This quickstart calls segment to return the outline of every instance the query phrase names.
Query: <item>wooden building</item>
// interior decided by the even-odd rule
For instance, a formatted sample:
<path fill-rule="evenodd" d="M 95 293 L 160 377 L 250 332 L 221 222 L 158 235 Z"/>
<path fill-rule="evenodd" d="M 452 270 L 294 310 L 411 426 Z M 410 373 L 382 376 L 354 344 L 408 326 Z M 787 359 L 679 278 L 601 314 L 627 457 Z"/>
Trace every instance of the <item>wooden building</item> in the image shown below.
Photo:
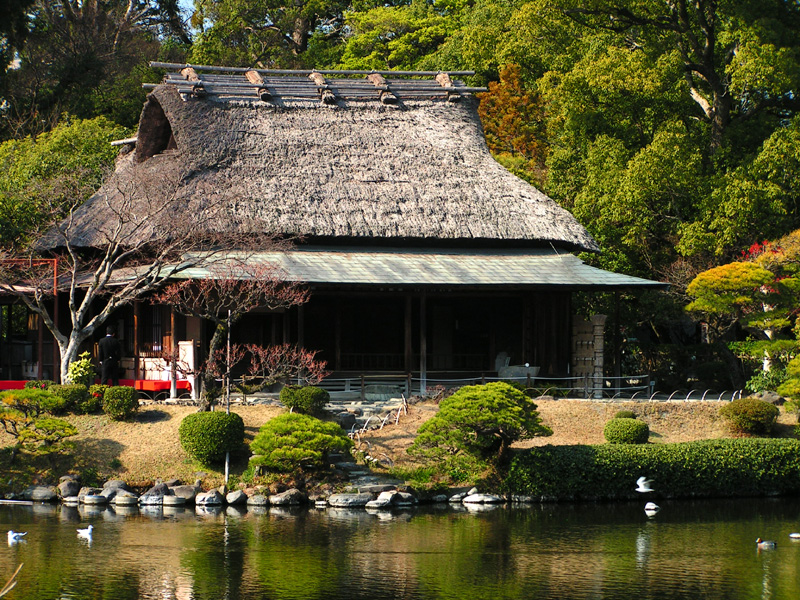
<path fill-rule="evenodd" d="M 492 158 L 485 143 L 472 89 L 453 79 L 458 73 L 286 72 L 158 65 L 169 69 L 163 83 L 151 87 L 135 139 L 124 140 L 114 176 L 78 212 L 73 242 L 86 247 L 103 246 L 97 224 L 107 218 L 124 184 L 138 174 L 173 183 L 192 211 L 210 202 L 224 202 L 226 217 L 215 226 L 246 235 L 266 232 L 298 239 L 295 250 L 283 251 L 241 250 L 245 261 L 278 263 L 291 278 L 309 283 L 312 299 L 299 309 L 286 312 L 255 311 L 238 324 L 233 334 L 239 341 L 264 343 L 291 341 L 316 350 L 337 374 L 410 373 L 421 376 L 493 373 L 502 365 L 536 365 L 543 377 L 574 373 L 579 329 L 570 304 L 573 292 L 664 287 L 659 283 L 600 270 L 587 265 L 573 253 L 601 250 L 585 229 L 564 209 L 537 189 L 506 170 Z M 143 304 L 120 311 L 117 322 L 128 351 L 131 376 L 145 374 L 146 359 L 178 341 L 198 340 L 208 335 L 203 324 L 174 315 L 169 308 Z M 214 277 L 208 269 L 184 271 L 180 277 Z"/>

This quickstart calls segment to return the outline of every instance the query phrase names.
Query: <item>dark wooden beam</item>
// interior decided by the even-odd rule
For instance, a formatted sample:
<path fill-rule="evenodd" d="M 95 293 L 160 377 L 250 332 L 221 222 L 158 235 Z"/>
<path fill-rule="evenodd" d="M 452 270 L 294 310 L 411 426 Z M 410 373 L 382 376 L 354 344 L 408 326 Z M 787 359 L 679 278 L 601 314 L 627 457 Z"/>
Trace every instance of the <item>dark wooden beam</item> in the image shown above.
<path fill-rule="evenodd" d="M 386 104 L 397 104 L 397 98 L 388 88 L 386 80 L 380 73 L 372 73 L 365 78 L 372 83 L 376 88 L 380 89 L 379 96 L 381 103 Z"/>
<path fill-rule="evenodd" d="M 327 83 L 323 75 L 318 72 L 312 72 L 307 76 L 317 85 L 322 103 L 328 105 L 332 105 L 336 104 L 336 98 L 332 91 L 328 87 Z"/>

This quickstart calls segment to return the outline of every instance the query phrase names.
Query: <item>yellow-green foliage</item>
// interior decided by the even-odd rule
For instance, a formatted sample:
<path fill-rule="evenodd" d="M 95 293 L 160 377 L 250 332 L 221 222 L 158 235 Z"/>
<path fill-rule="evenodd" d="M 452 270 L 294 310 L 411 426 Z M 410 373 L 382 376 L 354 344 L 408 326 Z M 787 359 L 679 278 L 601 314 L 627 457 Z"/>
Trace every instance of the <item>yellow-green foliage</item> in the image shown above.
<path fill-rule="evenodd" d="M 273 471 L 290 472 L 302 467 L 325 467 L 329 452 L 347 452 L 353 444 L 344 431 L 337 423 L 325 422 L 311 416 L 294 413 L 287 413 L 274 418 L 263 425 L 249 447 L 254 454 L 250 462 L 251 466 L 261 466 Z"/>
<path fill-rule="evenodd" d="M 770 435 L 778 416 L 779 412 L 777 407 L 765 401 L 754 398 L 739 398 L 720 408 L 720 413 L 736 431 L 743 433 Z"/>
<path fill-rule="evenodd" d="M 763 302 L 763 295 L 760 291 L 761 287 L 774 283 L 775 277 L 769 270 L 750 262 L 734 262 L 713 268 L 697 275 L 687 288 L 687 293 L 695 299 L 686 307 L 688 311 L 712 314 L 725 314 L 737 311 Z"/>
<path fill-rule="evenodd" d="M 48 416 L 46 413 L 52 412 L 55 404 L 57 411 L 60 404 L 59 399 L 47 391 L 36 389 L 23 389 L 0 393 L 0 424 L 6 432 L 16 438 L 16 446 L 42 453 L 58 452 L 63 449 L 62 439 L 78 434 L 77 429 L 68 422 Z"/>
<path fill-rule="evenodd" d="M 81 384 L 88 388 L 93 382 L 95 378 L 95 368 L 89 352 L 82 352 L 79 356 L 78 360 L 71 362 L 68 367 L 68 379 L 71 384 Z"/>

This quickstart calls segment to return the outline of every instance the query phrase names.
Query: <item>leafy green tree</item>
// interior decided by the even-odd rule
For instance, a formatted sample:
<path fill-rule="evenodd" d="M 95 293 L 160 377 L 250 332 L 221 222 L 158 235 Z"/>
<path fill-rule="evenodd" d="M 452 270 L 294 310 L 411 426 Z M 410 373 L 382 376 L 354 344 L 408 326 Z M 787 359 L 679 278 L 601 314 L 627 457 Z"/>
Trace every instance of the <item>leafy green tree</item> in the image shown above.
<path fill-rule="evenodd" d="M 433 6 L 421 0 L 413 0 L 410 4 L 403 6 L 380 6 L 364 12 L 351 12 L 347 14 L 346 22 L 349 32 L 343 51 L 340 66 L 346 69 L 402 69 L 407 70 L 414 69 L 422 57 L 434 51 L 443 43 L 452 27 L 452 22 L 445 16 L 438 13 Z"/>
<path fill-rule="evenodd" d="M 128 127 L 135 126 L 146 94 L 141 88 L 142 81 L 156 81 L 159 75 L 147 67 L 147 61 L 158 58 L 163 40 L 174 39 L 181 44 L 189 44 L 190 37 L 177 0 L 112 0 L 108 2 L 83 2 L 79 0 L 35 0 L 27 13 L 28 30 L 24 45 L 18 48 L 18 63 L 7 73 L 5 84 L 0 91 L 4 117 L 0 123 L 0 139 L 19 138 L 40 133 L 54 127 L 65 113 L 81 118 L 92 118 L 102 114 Z"/>
<path fill-rule="evenodd" d="M 728 129 L 738 119 L 754 119 L 760 112 L 770 112 L 778 119 L 782 111 L 796 111 L 800 105 L 791 90 L 797 89 L 800 40 L 796 34 L 800 21 L 800 9 L 796 4 L 776 1 L 720 2 L 713 0 L 678 0 L 668 3 L 657 3 L 646 0 L 565 0 L 560 3 L 564 14 L 590 28 L 612 32 L 632 50 L 655 48 L 663 57 L 671 56 L 680 63 L 685 92 L 699 109 L 695 114 L 708 124 L 709 146 L 712 154 L 721 149 Z"/>
<path fill-rule="evenodd" d="M 326 466 L 328 454 L 335 452 L 346 452 L 351 448 L 353 443 L 338 424 L 331 422 L 326 422 L 311 416 L 295 413 L 286 413 L 272 419 L 262 426 L 250 446 L 253 453 L 250 463 L 252 467 L 261 467 L 280 472 L 290 472 L 303 467 L 321 468 Z"/>
<path fill-rule="evenodd" d="M 129 131 L 101 116 L 90 120 L 66 119 L 50 132 L 20 140 L 10 140 L 0 144 L 0 247 L 20 246 L 65 215 L 74 204 L 86 199 L 94 192 L 113 163 L 119 151 L 108 142 L 128 136 Z"/>
<path fill-rule="evenodd" d="M 336 41 L 342 34 L 344 9 L 349 5 L 341 0 L 297 0 L 289 3 L 284 0 L 216 0 L 212 2 L 204 0 L 196 0 L 192 23 L 199 31 L 190 54 L 190 60 L 197 64 L 226 64 L 244 66 L 259 66 L 267 68 L 302 66 L 304 55 L 314 34 L 326 41 Z"/>
<path fill-rule="evenodd" d="M 717 339 L 722 338 L 740 319 L 751 323 L 758 322 L 766 324 L 782 326 L 786 324 L 783 314 L 777 313 L 773 308 L 776 297 L 772 287 L 778 285 L 773 273 L 756 264 L 749 262 L 734 262 L 713 268 L 700 274 L 689 284 L 687 291 L 694 300 L 685 308 L 689 311 L 701 314 L 708 319 Z"/>
<path fill-rule="evenodd" d="M 206 466 L 225 459 L 226 453 L 234 452 L 240 449 L 244 441 L 245 427 L 241 416 L 235 413 L 218 412 L 199 412 L 188 415 L 182 421 L 179 428 L 179 438 L 182 447 L 190 456 Z"/>
<path fill-rule="evenodd" d="M 42 454 L 61 453 L 65 448 L 63 442 L 65 438 L 73 436 L 78 433 L 76 428 L 64 420 L 53 418 L 47 414 L 55 404 L 51 393 L 43 390 L 25 389 L 0 393 L 0 422 L 5 432 L 17 439 L 10 459 L 12 463 L 17 453 L 21 449 Z"/>
<path fill-rule="evenodd" d="M 510 457 L 510 447 L 515 441 L 551 434 L 551 430 L 542 424 L 534 402 L 519 390 L 504 382 L 494 382 L 483 385 L 462 387 L 451 396 L 441 402 L 437 415 L 421 426 L 416 439 L 408 451 L 423 460 L 432 463 L 468 465 L 475 470 L 490 466 L 498 469 L 506 468 Z"/>

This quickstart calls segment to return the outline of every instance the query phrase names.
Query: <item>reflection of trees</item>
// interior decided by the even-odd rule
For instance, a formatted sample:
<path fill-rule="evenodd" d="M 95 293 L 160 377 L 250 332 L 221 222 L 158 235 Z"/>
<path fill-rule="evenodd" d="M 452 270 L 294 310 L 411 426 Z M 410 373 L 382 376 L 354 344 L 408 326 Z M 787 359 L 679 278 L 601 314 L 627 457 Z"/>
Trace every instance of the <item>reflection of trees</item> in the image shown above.
<path fill-rule="evenodd" d="M 181 570 L 190 572 L 193 577 L 192 594 L 189 598 L 212 598 L 223 600 L 242 598 L 241 589 L 244 577 L 246 555 L 240 529 L 237 524 L 230 523 L 224 515 L 220 515 L 218 519 L 195 528 L 194 534 L 189 542 L 181 551 Z"/>
<path fill-rule="evenodd" d="M 640 597 L 665 600 L 693 597 L 760 598 L 767 582 L 773 598 L 795 598 L 800 579 L 787 533 L 796 529 L 796 505 L 791 501 L 758 502 L 663 502 L 658 518 L 649 521 L 638 503 L 580 504 L 498 510 L 474 515 L 451 508 L 430 512 L 425 509 L 382 513 L 381 519 L 362 510 L 343 511 L 269 510 L 266 514 L 218 515 L 199 520 L 193 510 L 186 510 L 183 517 L 97 517 L 94 543 L 90 550 L 75 537 L 77 511 L 36 508 L 27 519 L 14 520 L 14 529 L 29 531 L 27 543 L 12 550 L 34 577 L 22 578 L 13 598 L 46 598 L 208 600 L 263 598 L 285 600 L 343 598 L 362 600 L 387 597 L 400 600 L 450 598 L 534 598 L 541 600 L 568 597 L 576 599 Z M 777 552 L 757 554 L 752 534 L 766 532 L 780 541 Z"/>

